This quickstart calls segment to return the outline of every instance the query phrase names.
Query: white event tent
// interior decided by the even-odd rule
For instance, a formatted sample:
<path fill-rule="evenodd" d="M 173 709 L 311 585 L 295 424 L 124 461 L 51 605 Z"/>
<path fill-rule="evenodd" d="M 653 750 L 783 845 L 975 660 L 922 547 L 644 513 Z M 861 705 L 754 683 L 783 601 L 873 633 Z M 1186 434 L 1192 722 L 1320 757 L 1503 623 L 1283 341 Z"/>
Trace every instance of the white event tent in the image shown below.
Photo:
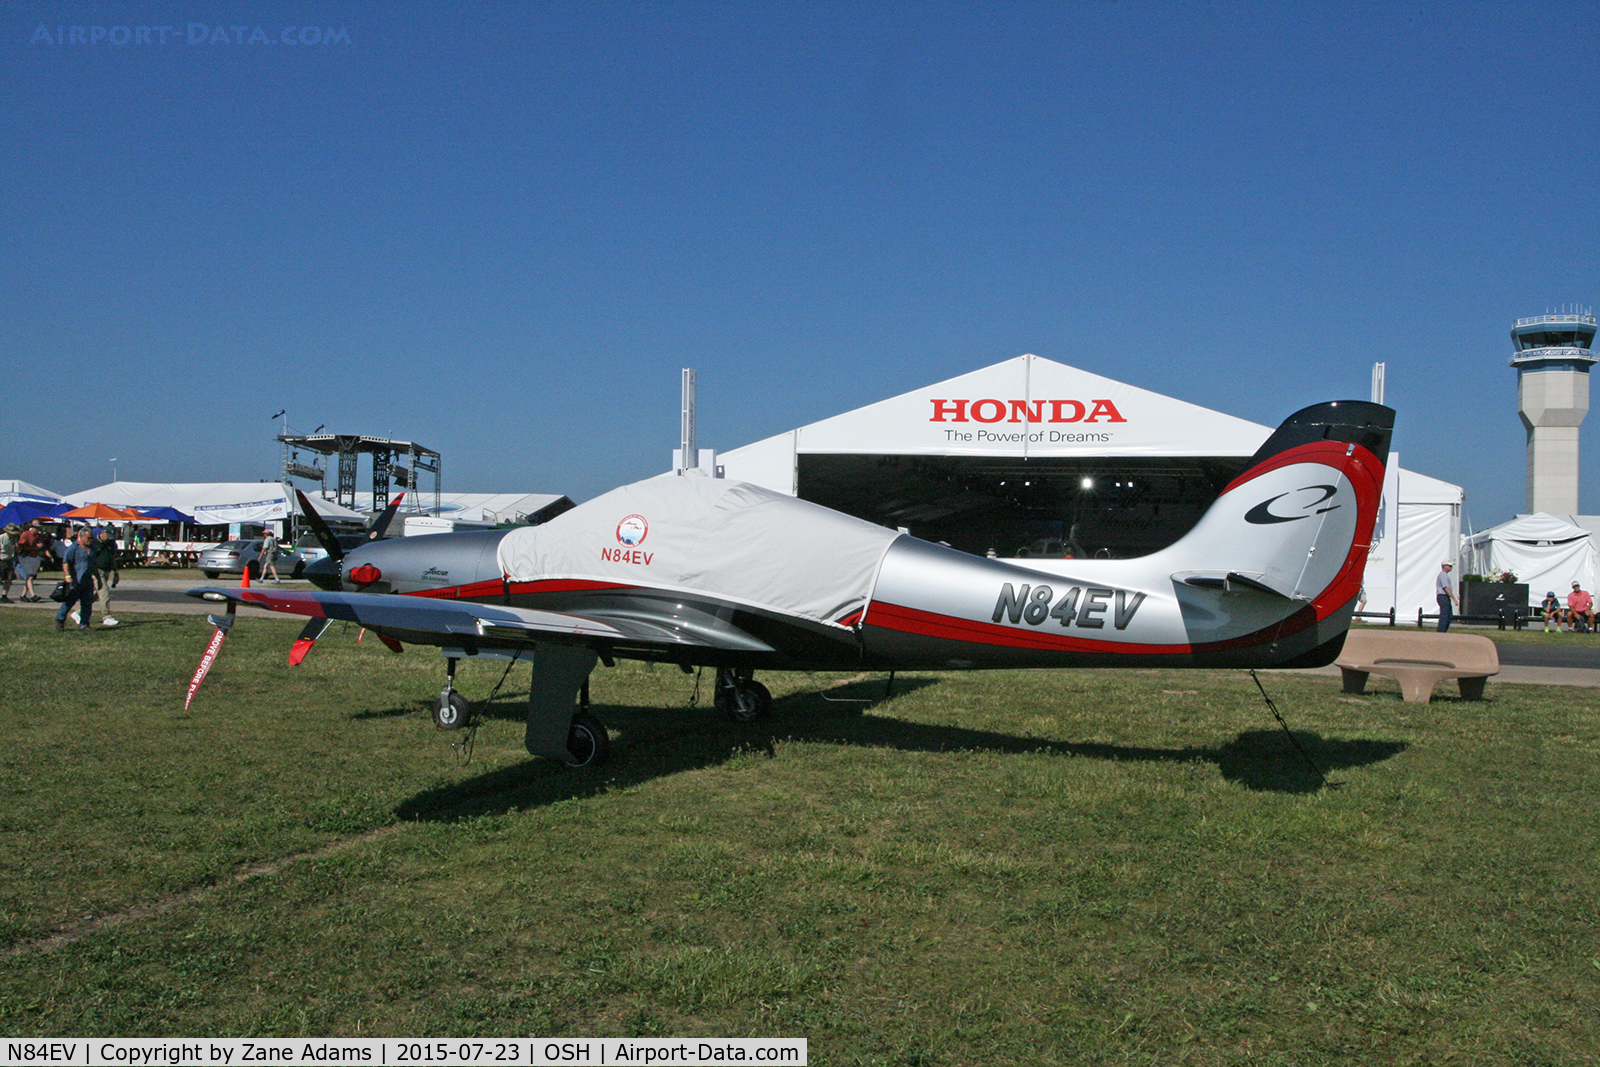
<path fill-rule="evenodd" d="M 1460 542 L 1461 507 L 1465 495 L 1461 487 L 1402 468 L 1399 453 L 1392 453 L 1387 467 L 1383 499 L 1364 576 L 1367 612 L 1382 613 L 1394 609 L 1398 621 L 1416 617 L 1418 610 L 1437 611 L 1434 588 L 1435 578 L 1443 562 L 1456 559 Z"/>
<path fill-rule="evenodd" d="M 274 482 L 220 483 L 150 483 L 118 481 L 67 495 L 67 499 L 75 505 L 100 503 L 115 507 L 138 508 L 170 507 L 193 516 L 199 525 L 242 524 L 260 524 L 284 519 L 300 511 L 296 498 L 284 485 Z M 324 518 L 360 520 L 361 516 L 330 501 L 318 499 L 313 504 Z"/>
<path fill-rule="evenodd" d="M 1530 604 L 1536 604 L 1547 591 L 1554 591 L 1563 602 L 1572 582 L 1577 580 L 1585 589 L 1593 590 L 1600 575 L 1600 556 L 1589 531 L 1563 518 L 1543 513 L 1522 516 L 1471 536 L 1465 545 L 1464 564 L 1470 572 L 1482 574 L 1513 573 L 1519 582 L 1528 583 Z"/>
<path fill-rule="evenodd" d="M 961 457 L 960 461 L 1043 463 L 1034 470 L 1045 473 L 1046 464 L 1124 459 L 1149 464 L 1182 457 L 1250 457 L 1274 429 L 1034 355 L 1023 355 L 715 455 L 715 463 L 725 478 L 750 482 L 793 495 L 808 496 L 802 475 L 807 460 L 844 455 L 875 457 Z M 1400 468 L 1399 454 L 1390 454 L 1383 508 L 1366 575 L 1367 611 L 1386 613 L 1393 607 L 1400 619 L 1434 607 L 1433 578 L 1443 560 L 1456 558 L 1464 491 L 1458 486 Z M 893 466 L 873 468 L 879 496 L 894 496 Z"/>
<path fill-rule="evenodd" d="M 472 522 L 492 523 L 533 521 L 550 517 L 573 506 L 573 502 L 561 493 L 439 493 L 437 512 L 431 506 L 432 494 L 407 495 L 400 509 L 402 514 L 419 513 Z M 356 497 L 356 509 L 367 514 L 381 510 L 382 504 L 375 507 L 370 493 L 362 493 Z M 408 506 L 415 500 L 421 502 L 417 508 Z"/>
<path fill-rule="evenodd" d="M 20 500 L 54 503 L 64 498 L 60 495 L 18 479 L 0 479 L 0 505 Z"/>

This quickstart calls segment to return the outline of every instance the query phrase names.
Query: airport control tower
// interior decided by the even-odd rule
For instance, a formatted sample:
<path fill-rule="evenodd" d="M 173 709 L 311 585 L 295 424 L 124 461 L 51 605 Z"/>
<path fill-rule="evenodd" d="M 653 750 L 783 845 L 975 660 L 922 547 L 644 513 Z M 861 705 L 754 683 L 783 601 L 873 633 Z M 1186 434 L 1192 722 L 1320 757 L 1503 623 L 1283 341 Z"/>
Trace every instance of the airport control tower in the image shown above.
<path fill-rule="evenodd" d="M 1519 412 L 1527 431 L 1527 511 L 1561 515 L 1579 514 L 1579 428 L 1589 409 L 1589 368 L 1598 361 L 1590 349 L 1596 334 L 1596 317 L 1589 313 L 1543 315 L 1518 320 L 1510 333 L 1517 352 L 1509 364 L 1518 370 Z"/>

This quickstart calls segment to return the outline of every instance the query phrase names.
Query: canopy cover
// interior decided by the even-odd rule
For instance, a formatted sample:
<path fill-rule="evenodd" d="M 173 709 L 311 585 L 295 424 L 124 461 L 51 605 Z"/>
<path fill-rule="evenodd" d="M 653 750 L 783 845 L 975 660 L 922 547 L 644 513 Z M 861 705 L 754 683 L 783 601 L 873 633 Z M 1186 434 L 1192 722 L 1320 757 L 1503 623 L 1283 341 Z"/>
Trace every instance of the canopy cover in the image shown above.
<path fill-rule="evenodd" d="M 695 590 L 735 602 L 819 621 L 835 622 L 866 604 L 881 560 L 898 533 L 759 486 L 709 478 L 694 470 L 681 475 L 667 474 L 616 489 L 540 525 L 515 529 L 499 542 L 498 561 L 502 571 L 513 582 L 555 578 L 597 580 L 658 588 Z"/>

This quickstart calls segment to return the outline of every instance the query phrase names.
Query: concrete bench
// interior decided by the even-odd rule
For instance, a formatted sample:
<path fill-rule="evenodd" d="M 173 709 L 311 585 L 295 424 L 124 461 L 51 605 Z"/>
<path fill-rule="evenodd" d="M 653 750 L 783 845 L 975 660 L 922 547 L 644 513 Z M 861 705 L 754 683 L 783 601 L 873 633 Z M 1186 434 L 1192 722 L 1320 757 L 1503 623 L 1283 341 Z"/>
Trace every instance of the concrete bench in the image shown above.
<path fill-rule="evenodd" d="M 1499 672 L 1498 649 L 1492 641 L 1480 635 L 1351 629 L 1336 663 L 1342 670 L 1344 693 L 1363 693 L 1369 674 L 1378 674 L 1395 679 L 1400 684 L 1404 702 L 1430 702 L 1435 684 L 1442 679 L 1457 678 L 1462 700 L 1482 700 L 1486 679 Z"/>

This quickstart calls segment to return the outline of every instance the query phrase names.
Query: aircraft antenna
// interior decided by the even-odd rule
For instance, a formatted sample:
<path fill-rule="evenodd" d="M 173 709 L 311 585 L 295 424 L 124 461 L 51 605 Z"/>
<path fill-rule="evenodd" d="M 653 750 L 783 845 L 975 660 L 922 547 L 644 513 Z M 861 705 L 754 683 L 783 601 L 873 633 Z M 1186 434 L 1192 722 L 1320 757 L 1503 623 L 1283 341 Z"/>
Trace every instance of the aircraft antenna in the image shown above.
<path fill-rule="evenodd" d="M 1384 400 L 1386 364 L 1382 362 L 1374 362 L 1372 370 L 1371 395 L 1371 401 L 1376 404 L 1382 404 Z"/>

